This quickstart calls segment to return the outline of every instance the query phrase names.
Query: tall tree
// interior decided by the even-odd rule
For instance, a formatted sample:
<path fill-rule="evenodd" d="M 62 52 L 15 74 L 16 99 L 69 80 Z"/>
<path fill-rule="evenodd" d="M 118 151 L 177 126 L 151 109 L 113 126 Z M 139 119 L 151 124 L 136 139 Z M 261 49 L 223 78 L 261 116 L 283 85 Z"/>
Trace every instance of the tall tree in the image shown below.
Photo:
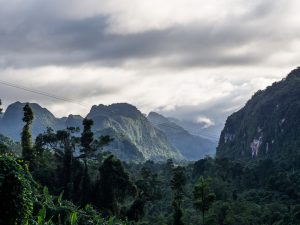
<path fill-rule="evenodd" d="M 138 179 L 135 183 L 135 184 L 137 188 L 137 197 L 133 203 L 132 204 L 127 213 L 127 218 L 132 221 L 138 222 L 144 215 L 145 212 L 144 209 L 147 202 L 151 202 L 152 204 L 157 200 L 161 199 L 161 183 L 158 179 L 158 175 L 151 172 L 151 170 L 144 166 L 143 166 L 140 172 L 140 179 Z"/>
<path fill-rule="evenodd" d="M 184 191 L 184 187 L 186 183 L 186 178 L 184 172 L 184 168 L 179 166 L 173 169 L 173 177 L 171 181 L 171 187 L 174 193 L 174 196 L 172 204 L 174 212 L 173 213 L 173 225 L 183 225 L 182 216 L 183 215 L 181 207 L 182 202 L 183 198 Z"/>
<path fill-rule="evenodd" d="M 96 194 L 96 205 L 106 211 L 115 215 L 119 215 L 119 204 L 123 202 L 127 196 L 132 196 L 136 194 L 136 188 L 131 181 L 128 174 L 125 170 L 120 160 L 119 160 L 111 154 L 103 163 L 99 169 L 100 175 L 100 179 L 98 183 L 96 193 L 100 194 L 98 199 Z"/>
<path fill-rule="evenodd" d="M 28 103 L 24 106 L 23 110 L 24 114 L 23 121 L 25 124 L 21 135 L 22 155 L 22 156 L 24 160 L 29 162 L 30 163 L 30 167 L 31 169 L 35 166 L 33 165 L 34 163 L 35 155 L 32 143 L 31 125 L 32 123 L 34 118 L 34 114 L 29 104 Z"/>
<path fill-rule="evenodd" d="M 84 164 L 84 170 L 83 175 L 81 179 L 80 198 L 81 205 L 85 205 L 91 201 L 90 196 L 90 195 L 86 193 L 91 193 L 91 183 L 88 169 L 88 165 L 87 161 L 92 158 L 92 157 L 99 148 L 101 148 L 106 145 L 113 140 L 108 136 L 102 136 L 98 139 L 100 140 L 94 139 L 94 134 L 92 131 L 92 127 L 94 123 L 93 120 L 85 118 L 83 121 L 83 131 L 80 139 L 82 148 L 80 149 L 81 153 L 80 158 L 83 158 Z"/>
<path fill-rule="evenodd" d="M 194 204 L 195 208 L 201 211 L 202 215 L 202 224 L 205 225 L 205 214 L 208 210 L 210 206 L 215 200 L 216 197 L 214 193 L 210 191 L 210 180 L 205 178 L 201 176 L 198 181 L 194 188 L 193 192 L 194 198 Z"/>
<path fill-rule="evenodd" d="M 89 196 L 91 184 L 88 170 L 87 159 L 92 156 L 96 149 L 93 147 L 94 137 L 94 133 L 92 132 L 93 120 L 85 118 L 83 121 L 83 131 L 81 135 L 81 142 L 82 150 L 81 148 L 82 155 L 84 162 L 84 170 L 83 175 L 81 181 L 81 190 L 80 201 L 83 206 L 87 204 L 90 201 Z"/>
<path fill-rule="evenodd" d="M 81 146 L 83 147 L 81 150 L 81 151 L 86 157 L 84 158 L 91 156 L 95 149 L 93 148 L 92 144 L 94 140 L 94 134 L 92 131 L 92 127 L 94 123 L 93 120 L 85 118 L 83 121 L 83 131 L 81 137 Z"/>
<path fill-rule="evenodd" d="M 78 132 L 79 128 L 69 127 L 64 130 L 59 130 L 55 133 L 52 128 L 48 128 L 46 132 L 40 135 L 36 138 L 35 147 L 36 150 L 40 155 L 43 154 L 44 149 L 48 149 L 54 152 L 59 161 L 62 163 L 62 167 L 59 166 L 58 169 L 62 171 L 59 174 L 60 181 L 62 186 L 64 190 L 64 196 L 68 199 L 73 199 L 74 181 L 73 175 L 74 171 L 74 161 L 75 159 L 73 154 L 80 141 L 74 134 Z"/>

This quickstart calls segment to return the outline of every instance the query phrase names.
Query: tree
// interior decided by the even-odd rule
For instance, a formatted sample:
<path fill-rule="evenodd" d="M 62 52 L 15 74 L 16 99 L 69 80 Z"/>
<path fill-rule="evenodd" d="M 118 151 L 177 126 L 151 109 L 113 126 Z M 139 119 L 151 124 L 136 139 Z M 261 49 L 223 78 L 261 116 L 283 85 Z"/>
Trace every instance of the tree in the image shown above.
<path fill-rule="evenodd" d="M 34 163 L 35 155 L 34 150 L 32 144 L 31 123 L 32 124 L 34 118 L 34 114 L 29 104 L 27 103 L 24 107 L 23 109 L 24 113 L 23 121 L 25 124 L 23 128 L 21 140 L 22 150 L 22 156 L 24 160 L 30 163 L 30 165 L 29 165 L 31 169 L 34 167 Z"/>
<path fill-rule="evenodd" d="M 83 131 L 81 137 L 81 145 L 83 148 L 81 149 L 81 153 L 82 151 L 86 157 L 91 156 L 95 149 L 92 146 L 92 144 L 94 140 L 94 135 L 91 129 L 92 129 L 93 123 L 94 123 L 93 120 L 85 118 L 83 121 Z"/>
<path fill-rule="evenodd" d="M 89 202 L 89 198 L 90 188 L 91 187 L 89 173 L 88 171 L 87 158 L 92 156 L 92 155 L 96 150 L 92 145 L 94 141 L 94 135 L 92 131 L 93 122 L 94 121 L 86 118 L 83 121 L 83 131 L 81 135 L 81 140 L 80 138 L 82 148 L 81 151 L 83 153 L 82 156 L 84 160 L 84 170 L 83 175 L 81 181 L 81 190 L 80 201 L 83 206 L 87 204 Z"/>
<path fill-rule="evenodd" d="M 80 157 L 83 158 L 84 162 L 84 170 L 83 175 L 81 179 L 81 188 L 80 201 L 83 206 L 90 202 L 90 194 L 86 194 L 91 192 L 91 183 L 88 168 L 87 160 L 91 158 L 98 149 L 101 148 L 106 145 L 111 141 L 113 140 L 108 136 L 101 136 L 98 141 L 94 139 L 94 134 L 92 131 L 92 127 L 94 123 L 93 120 L 85 118 L 83 121 L 83 131 L 80 138 L 82 149 L 80 149 L 82 153 Z"/>
<path fill-rule="evenodd" d="M 140 179 L 138 179 L 135 183 L 135 184 L 137 188 L 137 197 L 133 203 L 132 204 L 127 213 L 127 218 L 132 221 L 138 222 L 144 215 L 145 213 L 144 209 L 147 202 L 151 202 L 152 204 L 157 200 L 161 198 L 161 186 L 157 174 L 153 174 L 147 167 L 143 166 L 140 172 Z"/>
<path fill-rule="evenodd" d="M 186 178 L 184 172 L 184 168 L 182 167 L 177 167 L 173 169 L 173 177 L 171 181 L 171 187 L 174 193 L 174 196 L 172 204 L 174 212 L 173 213 L 173 224 L 176 225 L 183 225 L 182 219 L 182 215 L 181 204 L 183 199 L 184 187 L 186 182 Z"/>
<path fill-rule="evenodd" d="M 48 128 L 46 132 L 37 136 L 35 143 L 35 148 L 39 155 L 43 155 L 44 149 L 54 151 L 55 155 L 58 159 L 58 160 L 62 162 L 62 167 L 57 167 L 61 172 L 59 173 L 59 177 L 64 190 L 64 196 L 68 199 L 72 199 L 73 195 L 74 185 L 74 180 L 73 176 L 75 168 L 74 167 L 74 152 L 79 143 L 79 139 L 72 134 L 79 132 L 79 128 L 71 127 L 66 128 L 68 129 L 63 130 L 59 130 L 55 133 L 52 128 Z"/>
<path fill-rule="evenodd" d="M 203 225 L 205 224 L 205 212 L 209 210 L 210 205 L 214 202 L 216 197 L 215 194 L 210 191 L 210 180 L 205 178 L 201 176 L 198 181 L 194 188 L 193 192 L 194 198 L 194 204 L 195 208 L 201 211 L 202 215 L 202 221 Z"/>
<path fill-rule="evenodd" d="M 120 160 L 114 156 L 110 154 L 105 160 L 99 169 L 100 175 L 100 179 L 98 182 L 97 189 L 95 193 L 97 193 L 96 197 L 96 205 L 106 211 L 115 215 L 119 215 L 120 211 L 119 204 L 123 202 L 127 196 L 132 196 L 136 194 L 136 188 L 131 181 L 128 174 L 125 170 Z"/>
<path fill-rule="evenodd" d="M 57 140 L 63 144 L 63 148 L 64 150 L 62 155 L 63 167 L 63 179 L 62 179 L 67 198 L 70 199 L 72 198 L 73 188 L 74 190 L 73 177 L 73 164 L 74 158 L 73 154 L 75 150 L 78 139 L 72 135 L 75 131 L 76 133 L 76 128 L 71 127 L 73 128 L 68 128 L 65 130 L 57 131 Z"/>

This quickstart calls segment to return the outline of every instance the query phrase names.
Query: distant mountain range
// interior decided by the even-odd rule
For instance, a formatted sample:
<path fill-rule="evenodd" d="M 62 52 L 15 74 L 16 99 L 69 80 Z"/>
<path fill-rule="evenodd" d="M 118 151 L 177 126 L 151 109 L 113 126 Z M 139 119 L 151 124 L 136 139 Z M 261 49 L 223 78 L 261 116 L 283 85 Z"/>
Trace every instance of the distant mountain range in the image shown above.
<path fill-rule="evenodd" d="M 290 73 L 287 78 L 268 87 L 265 90 L 256 92 L 253 96 L 242 109 L 228 117 L 224 128 L 222 132 L 217 150 L 217 157 L 223 158 L 240 159 L 244 159 L 248 160 L 266 157 L 281 159 L 289 157 L 293 163 L 299 160 L 300 154 L 300 67 Z"/>
<path fill-rule="evenodd" d="M 153 113 L 149 114 L 148 119 L 135 107 L 129 104 L 123 103 L 118 103 L 107 106 L 103 105 L 93 106 L 86 117 L 94 120 L 93 130 L 96 136 L 105 135 L 110 135 L 114 140 L 111 144 L 103 149 L 111 152 L 121 159 L 127 161 L 162 160 L 171 158 L 177 161 L 186 160 L 197 160 L 205 155 L 214 153 L 214 145 L 210 141 L 190 134 L 181 127 L 177 125 L 170 129 L 162 129 L 161 125 L 153 123 L 151 118 Z M 82 123 L 83 117 L 76 115 L 70 115 L 67 117 L 57 118 L 48 110 L 35 103 L 30 103 L 35 115 L 32 128 L 32 132 L 34 137 L 43 132 L 49 127 L 55 130 L 64 129 L 71 126 L 82 128 Z M 20 134 L 22 130 L 23 124 L 22 120 L 24 103 L 17 102 L 9 105 L 0 122 L 0 133 L 15 140 L 20 140 Z"/>
<path fill-rule="evenodd" d="M 0 132 L 5 135 L 15 140 L 20 140 L 20 135 L 22 130 L 23 124 L 22 120 L 23 116 L 23 108 L 25 105 L 25 103 L 16 102 L 8 106 L 0 122 Z M 34 137 L 43 132 L 49 127 L 53 128 L 55 130 L 64 129 L 66 126 L 65 122 L 67 119 L 65 118 L 59 119 L 55 117 L 52 113 L 45 108 L 43 108 L 39 105 L 35 103 L 29 104 L 34 112 L 34 119 L 32 129 L 32 133 Z"/>
<path fill-rule="evenodd" d="M 215 153 L 216 143 L 208 139 L 197 136 L 191 134 L 186 130 L 175 123 L 171 121 L 167 118 L 155 112 L 150 112 L 147 118 L 151 122 L 153 126 L 160 130 L 166 135 L 168 139 L 176 148 L 180 150 L 184 157 L 189 160 L 199 159 L 202 158 L 206 155 L 211 155 Z"/>
<path fill-rule="evenodd" d="M 224 127 L 224 125 L 223 123 L 219 123 L 214 125 L 210 125 L 203 122 L 204 123 L 201 123 L 193 121 L 184 120 L 180 120 L 176 118 L 171 117 L 167 117 L 167 118 L 170 122 L 174 123 L 183 128 L 191 134 L 195 136 L 199 136 L 205 139 L 208 139 L 215 143 L 217 143 L 219 139 L 220 135 L 221 132 Z"/>

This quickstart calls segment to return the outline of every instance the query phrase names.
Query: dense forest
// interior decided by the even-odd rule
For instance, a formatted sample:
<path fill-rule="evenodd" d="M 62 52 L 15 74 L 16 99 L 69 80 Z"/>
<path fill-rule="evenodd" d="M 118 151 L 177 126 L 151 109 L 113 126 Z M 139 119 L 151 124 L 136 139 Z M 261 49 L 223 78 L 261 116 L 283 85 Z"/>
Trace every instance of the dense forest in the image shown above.
<path fill-rule="evenodd" d="M 82 131 L 74 127 L 54 132 L 51 128 L 41 134 L 33 141 L 31 133 L 31 125 L 34 115 L 29 105 L 25 105 L 23 121 L 24 126 L 21 136 L 21 143 L 15 143 L 7 138 L 1 136 L 0 177 L 0 224 L 6 225 L 47 224 L 80 224 L 84 225 L 93 224 L 169 224 L 180 225 L 184 224 L 227 225 L 273 225 L 300 224 L 300 163 L 289 163 L 300 159 L 300 155 L 292 159 L 288 157 L 278 160 L 262 157 L 256 160 L 242 161 L 208 157 L 193 163 L 174 162 L 170 160 L 163 162 L 148 161 L 141 163 L 133 163 L 123 162 L 108 152 L 101 151 L 97 155 L 95 152 L 114 141 L 108 136 L 102 136 L 96 139 L 91 129 L 94 121 L 88 119 L 84 119 Z"/>

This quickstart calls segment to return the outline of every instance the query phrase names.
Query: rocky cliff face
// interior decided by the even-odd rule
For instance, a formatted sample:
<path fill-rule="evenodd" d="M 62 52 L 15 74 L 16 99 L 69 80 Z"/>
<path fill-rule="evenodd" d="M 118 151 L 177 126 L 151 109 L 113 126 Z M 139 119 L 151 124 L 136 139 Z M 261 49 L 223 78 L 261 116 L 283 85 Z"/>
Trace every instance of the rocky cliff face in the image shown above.
<path fill-rule="evenodd" d="M 229 117 L 222 132 L 217 150 L 217 157 L 241 159 L 252 159 L 260 157 L 281 157 L 285 155 L 291 156 L 297 154 L 300 150 L 300 67 L 290 73 L 287 78 L 275 83 L 263 91 L 258 91 L 247 103 L 243 108 Z"/>
<path fill-rule="evenodd" d="M 183 128 L 177 125 L 176 123 L 172 122 L 167 118 L 155 112 L 150 112 L 147 118 L 152 124 L 154 126 L 165 134 L 169 141 L 178 149 L 179 149 L 183 156 L 189 160 L 197 160 L 202 158 L 206 155 L 211 155 L 215 154 L 216 147 L 215 143 L 207 139 L 196 136 L 191 134 Z"/>

